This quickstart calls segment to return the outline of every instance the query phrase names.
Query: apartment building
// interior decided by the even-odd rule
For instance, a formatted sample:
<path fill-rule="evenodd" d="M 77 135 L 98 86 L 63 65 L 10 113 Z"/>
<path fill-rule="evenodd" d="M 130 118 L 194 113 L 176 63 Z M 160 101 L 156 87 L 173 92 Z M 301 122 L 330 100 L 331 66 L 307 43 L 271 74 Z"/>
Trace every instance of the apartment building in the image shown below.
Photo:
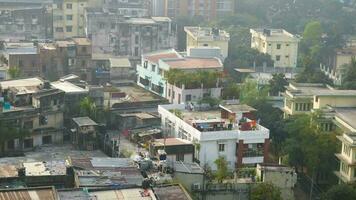
<path fill-rule="evenodd" d="M 88 0 L 54 0 L 52 8 L 53 10 L 53 39 L 65 39 L 75 37 L 81 37 L 85 36 L 84 11 L 88 4 Z"/>
<path fill-rule="evenodd" d="M 355 131 L 356 133 L 356 126 L 355 122 L 356 112 L 355 106 L 354 108 L 343 108 L 335 109 L 336 114 L 334 118 L 335 124 L 342 129 L 344 133 L 336 138 L 341 142 L 341 149 L 340 153 L 335 154 L 340 162 L 340 167 L 338 171 L 335 171 L 335 175 L 339 178 L 340 182 L 345 183 L 351 183 L 356 181 L 356 136 Z"/>
<path fill-rule="evenodd" d="M 153 8 L 152 8 L 154 12 L 152 14 L 155 16 L 162 16 L 162 15 L 170 17 L 175 18 L 179 16 L 200 16 L 206 18 L 204 19 L 213 20 L 220 17 L 233 14 L 235 12 L 236 0 L 153 0 L 152 4 Z"/>
<path fill-rule="evenodd" d="M 27 79 L 20 79 L 0 82 L 1 92 L 1 97 L 6 97 L 7 101 L 5 101 L 0 114 L 0 119 L 6 123 L 10 124 L 14 127 L 20 127 L 30 133 L 22 139 L 13 139 L 6 141 L 4 147 L 5 151 L 12 152 L 16 151 L 29 150 L 37 146 L 52 144 L 61 144 L 63 141 L 63 116 L 64 92 L 57 89 L 51 88 L 49 83 L 37 78 L 29 78 Z"/>
<path fill-rule="evenodd" d="M 99 8 L 88 8 L 85 15 L 86 29 L 86 36 L 92 40 L 93 48 L 93 53 L 109 53 L 118 56 L 129 56 L 130 59 L 139 59 L 142 54 L 154 51 L 165 49 L 175 48 L 177 43 L 176 38 L 176 28 L 170 19 L 166 17 L 139 18 L 135 17 L 127 17 L 123 16 L 117 11 Z"/>
<path fill-rule="evenodd" d="M 173 83 L 169 84 L 165 76 L 165 73 L 172 69 L 183 71 L 186 73 L 194 73 L 206 71 L 215 72 L 221 72 L 223 69 L 223 63 L 217 58 L 183 57 L 174 50 L 167 50 L 165 51 L 155 52 L 143 55 L 142 58 L 141 65 L 137 65 L 137 84 L 167 99 L 172 103 L 182 103 L 186 100 L 191 101 L 197 101 L 203 97 L 208 96 L 217 98 L 220 97 L 221 89 L 218 84 L 207 87 L 199 83 L 191 86 Z M 186 98 L 190 95 L 190 98 Z"/>
<path fill-rule="evenodd" d="M 222 58 L 225 59 L 228 55 L 228 48 L 230 37 L 229 33 L 223 30 L 215 28 L 207 27 L 184 27 L 184 30 L 187 36 L 186 41 L 186 48 L 189 53 L 191 48 L 206 47 L 215 47 L 220 48 Z"/>
<path fill-rule="evenodd" d="M 119 14 L 123 16 L 138 17 L 145 17 L 149 16 L 151 4 L 149 3 L 152 1 L 142 0 L 107 0 L 102 4 L 105 9 L 118 11 Z M 160 15 L 158 16 L 162 16 L 164 15 Z"/>
<path fill-rule="evenodd" d="M 160 105 L 157 110 L 161 116 L 163 130 L 164 130 L 167 137 L 175 137 L 184 139 L 200 145 L 200 149 L 196 149 L 195 158 L 199 160 L 201 166 L 208 165 L 213 170 L 217 169 L 214 161 L 220 157 L 224 157 L 227 161 L 229 170 L 233 170 L 239 167 L 255 165 L 258 163 L 266 162 L 268 158 L 269 140 L 269 130 L 257 123 L 253 116 L 254 109 L 246 105 L 221 105 L 217 108 L 195 105 L 191 107 L 181 104 L 172 104 L 168 105 Z"/>
<path fill-rule="evenodd" d="M 294 68 L 297 66 L 298 44 L 300 40 L 298 37 L 282 29 L 250 29 L 251 37 L 251 47 L 257 50 L 262 53 L 269 54 L 274 62 L 274 67 L 287 67 Z"/>

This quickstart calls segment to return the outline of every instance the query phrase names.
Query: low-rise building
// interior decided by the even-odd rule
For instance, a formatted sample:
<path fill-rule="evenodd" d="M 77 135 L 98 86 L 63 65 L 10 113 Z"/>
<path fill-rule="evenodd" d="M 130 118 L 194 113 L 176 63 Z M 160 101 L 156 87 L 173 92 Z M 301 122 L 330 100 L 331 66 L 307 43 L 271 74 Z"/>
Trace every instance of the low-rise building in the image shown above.
<path fill-rule="evenodd" d="M 216 29 L 218 28 L 204 27 L 184 27 L 184 31 L 185 31 L 187 36 L 186 41 L 186 49 L 189 50 L 190 48 L 203 47 L 216 47 L 220 48 L 223 59 L 227 58 L 228 54 L 228 49 L 230 37 L 229 33 L 224 30 Z"/>
<path fill-rule="evenodd" d="M 168 136 L 180 138 L 190 141 L 194 143 L 199 143 L 199 151 L 195 154 L 195 158 L 200 161 L 200 166 L 209 165 L 213 171 L 217 169 L 214 161 L 220 157 L 224 157 L 227 161 L 229 171 L 238 167 L 266 162 L 268 158 L 269 144 L 269 130 L 256 122 L 253 118 L 253 113 L 254 109 L 246 105 L 219 105 L 219 108 L 211 108 L 197 105 L 192 107 L 187 106 L 183 104 L 175 105 L 160 105 L 158 109 L 162 120 L 162 126 Z"/>
<path fill-rule="evenodd" d="M 251 37 L 251 48 L 255 49 L 262 53 L 270 55 L 274 63 L 274 67 L 289 67 L 294 68 L 297 66 L 298 48 L 298 44 L 300 39 L 296 36 L 282 29 L 250 29 Z"/>
<path fill-rule="evenodd" d="M 98 147 L 98 139 L 99 137 L 96 128 L 98 125 L 97 123 L 88 117 L 76 117 L 78 118 L 73 118 L 73 129 L 71 129 L 72 135 L 71 140 L 72 138 L 72 143 L 77 146 L 78 149 L 93 150 L 97 149 Z"/>
<path fill-rule="evenodd" d="M 162 159 L 168 162 L 172 162 L 179 161 L 186 162 L 190 163 L 193 162 L 195 150 L 194 152 L 194 145 L 189 141 L 179 138 L 166 138 L 164 139 L 156 139 L 150 143 L 150 152 L 153 157 L 155 157 L 159 158 L 160 154 L 164 154 L 165 159 Z"/>

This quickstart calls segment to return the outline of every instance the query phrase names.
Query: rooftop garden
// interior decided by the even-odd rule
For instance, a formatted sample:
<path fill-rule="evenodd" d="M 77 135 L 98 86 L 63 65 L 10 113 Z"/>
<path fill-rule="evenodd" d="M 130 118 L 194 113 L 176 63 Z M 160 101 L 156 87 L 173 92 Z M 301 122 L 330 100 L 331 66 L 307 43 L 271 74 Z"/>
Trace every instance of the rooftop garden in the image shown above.
<path fill-rule="evenodd" d="M 215 87 L 222 76 L 222 72 L 211 71 L 207 71 L 189 72 L 185 72 L 181 70 L 176 69 L 172 69 L 165 73 L 165 77 L 169 84 L 175 85 L 179 87 L 182 87 L 182 85 L 185 85 L 185 88 L 190 89 L 199 88 L 203 85 L 203 88 L 213 88 Z"/>

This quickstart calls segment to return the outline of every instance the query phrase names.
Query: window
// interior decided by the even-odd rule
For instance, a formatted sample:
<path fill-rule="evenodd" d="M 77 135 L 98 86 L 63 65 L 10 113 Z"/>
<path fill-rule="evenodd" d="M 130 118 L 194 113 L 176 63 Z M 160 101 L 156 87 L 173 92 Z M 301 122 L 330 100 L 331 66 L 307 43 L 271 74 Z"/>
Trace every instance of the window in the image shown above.
<path fill-rule="evenodd" d="M 208 46 L 208 44 L 203 44 L 203 46 Z"/>
<path fill-rule="evenodd" d="M 115 29 L 116 26 L 115 23 L 112 23 L 111 25 L 111 29 Z"/>
<path fill-rule="evenodd" d="M 286 44 L 287 48 L 289 45 L 290 44 Z"/>
<path fill-rule="evenodd" d="M 148 63 L 148 61 L 145 61 L 144 64 L 144 68 L 147 69 Z"/>
<path fill-rule="evenodd" d="M 71 15 L 66 15 L 66 20 L 70 20 L 70 22 L 73 18 L 73 16 Z"/>
<path fill-rule="evenodd" d="M 224 152 L 225 150 L 225 144 L 218 144 L 218 151 L 220 152 Z"/>
<path fill-rule="evenodd" d="M 42 139 L 42 144 L 52 144 L 52 136 L 50 135 L 48 136 L 43 136 Z"/>
<path fill-rule="evenodd" d="M 72 32 L 72 26 L 66 26 L 66 32 Z"/>
<path fill-rule="evenodd" d="M 171 93 L 171 89 L 169 89 L 168 92 L 168 97 L 170 97 Z"/>
<path fill-rule="evenodd" d="M 186 102 L 191 101 L 191 97 L 192 99 L 191 95 L 186 95 L 185 100 Z"/>
<path fill-rule="evenodd" d="M 155 72 L 156 67 L 157 66 L 152 64 L 151 67 L 152 72 Z"/>
<path fill-rule="evenodd" d="M 184 161 L 184 154 L 183 153 L 180 153 L 176 154 L 176 161 Z"/>
<path fill-rule="evenodd" d="M 104 29 L 105 27 L 105 23 L 101 23 L 103 22 L 99 23 L 99 27 L 100 29 Z"/>
<path fill-rule="evenodd" d="M 137 34 L 135 37 L 135 44 L 138 44 L 139 42 L 139 36 Z"/>
<path fill-rule="evenodd" d="M 138 47 L 135 47 L 134 56 L 138 56 L 139 55 L 138 51 Z"/>
<path fill-rule="evenodd" d="M 343 162 L 341 162 L 341 171 L 346 174 L 348 175 L 349 173 L 349 167 Z"/>
<path fill-rule="evenodd" d="M 178 104 L 182 103 L 181 102 L 181 94 L 178 94 Z"/>
<path fill-rule="evenodd" d="M 72 9 L 72 4 L 71 3 L 67 3 L 66 6 L 67 9 Z"/>
<path fill-rule="evenodd" d="M 31 138 L 29 139 L 25 139 L 24 142 L 24 148 L 32 148 L 33 146 L 33 139 Z"/>
<path fill-rule="evenodd" d="M 58 9 L 62 9 L 62 3 L 57 3 L 56 5 Z"/>
<path fill-rule="evenodd" d="M 85 53 L 87 52 L 87 48 L 86 47 L 82 47 L 82 52 Z"/>
<path fill-rule="evenodd" d="M 350 146 L 344 145 L 342 146 L 344 147 L 343 150 L 344 154 L 348 156 L 350 156 L 351 152 L 351 150 Z"/>
<path fill-rule="evenodd" d="M 175 91 L 172 91 L 172 97 L 174 100 L 175 96 Z"/>
<path fill-rule="evenodd" d="M 280 61 L 280 57 L 282 57 L 280 55 L 276 55 L 276 61 Z"/>
<path fill-rule="evenodd" d="M 163 76 L 163 70 L 160 68 L 158 68 L 158 74 L 162 76 Z"/>
<path fill-rule="evenodd" d="M 288 59 L 289 57 L 289 55 L 287 55 L 284 57 Z"/>
<path fill-rule="evenodd" d="M 15 141 L 14 140 L 10 140 L 8 141 L 7 142 L 7 149 L 12 149 L 10 150 L 15 149 Z"/>
<path fill-rule="evenodd" d="M 61 27 L 56 27 L 55 30 L 57 32 L 63 32 L 63 28 Z"/>
<path fill-rule="evenodd" d="M 281 44 L 277 44 L 277 49 L 281 49 Z"/>
<path fill-rule="evenodd" d="M 33 121 L 25 121 L 23 127 L 25 129 L 32 129 L 33 127 Z"/>

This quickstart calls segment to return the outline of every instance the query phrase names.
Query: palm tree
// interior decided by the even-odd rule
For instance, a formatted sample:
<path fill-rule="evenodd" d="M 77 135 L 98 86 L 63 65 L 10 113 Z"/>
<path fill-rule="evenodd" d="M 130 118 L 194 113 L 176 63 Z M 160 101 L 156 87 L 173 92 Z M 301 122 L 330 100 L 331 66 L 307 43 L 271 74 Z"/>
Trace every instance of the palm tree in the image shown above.
<path fill-rule="evenodd" d="M 96 120 L 97 116 L 97 108 L 95 104 L 89 97 L 86 97 L 82 99 L 80 103 L 80 115 L 83 116 L 87 116 L 93 119 L 94 120 Z"/>

